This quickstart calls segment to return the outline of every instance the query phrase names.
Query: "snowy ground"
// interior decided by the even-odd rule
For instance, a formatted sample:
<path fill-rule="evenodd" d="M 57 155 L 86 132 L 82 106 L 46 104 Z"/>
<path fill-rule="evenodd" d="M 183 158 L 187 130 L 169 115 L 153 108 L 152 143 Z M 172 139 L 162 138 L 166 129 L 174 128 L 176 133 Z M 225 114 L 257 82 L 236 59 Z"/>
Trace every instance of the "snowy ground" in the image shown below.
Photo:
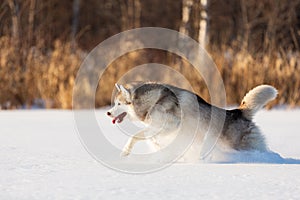
<path fill-rule="evenodd" d="M 196 163 L 192 164 L 176 163 L 169 167 L 154 173 L 138 175 L 126 174 L 115 171 L 103 166 L 92 158 L 82 146 L 75 130 L 72 111 L 55 111 L 36 110 L 32 111 L 0 111 L 0 199 L 128 199 L 132 200 L 137 199 L 300 199 L 300 164 L 289 164 L 293 163 L 300 163 L 300 110 L 284 110 L 262 111 L 257 114 L 255 120 L 266 136 L 270 149 L 280 154 L 262 155 L 265 159 L 255 159 L 256 154 L 250 156 L 253 163 L 245 163 L 244 154 L 233 155 L 227 164 L 214 163 Z M 115 131 L 109 120 L 104 117 L 104 110 L 99 110 L 97 114 L 100 120 L 104 120 L 108 130 Z"/>

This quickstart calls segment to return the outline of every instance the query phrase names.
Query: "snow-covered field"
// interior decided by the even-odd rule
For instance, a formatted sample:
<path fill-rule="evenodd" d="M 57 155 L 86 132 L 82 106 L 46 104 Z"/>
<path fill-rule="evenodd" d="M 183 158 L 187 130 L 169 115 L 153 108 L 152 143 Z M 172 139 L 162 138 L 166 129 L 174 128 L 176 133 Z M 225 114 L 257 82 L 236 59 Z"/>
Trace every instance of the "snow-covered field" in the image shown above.
<path fill-rule="evenodd" d="M 128 199 L 132 200 L 137 199 L 300 199 L 300 163 L 300 132 L 300 110 L 283 110 L 261 111 L 256 115 L 255 120 L 267 138 L 270 149 L 279 154 L 231 154 L 227 163 L 176 163 L 167 168 L 153 173 L 137 175 L 120 173 L 105 167 L 93 159 L 83 147 L 76 132 L 72 111 L 20 110 L 22 111 L 0 111 L 0 199 Z M 104 115 L 105 110 L 98 110 L 97 115 L 110 132 L 115 132 L 115 128 Z"/>

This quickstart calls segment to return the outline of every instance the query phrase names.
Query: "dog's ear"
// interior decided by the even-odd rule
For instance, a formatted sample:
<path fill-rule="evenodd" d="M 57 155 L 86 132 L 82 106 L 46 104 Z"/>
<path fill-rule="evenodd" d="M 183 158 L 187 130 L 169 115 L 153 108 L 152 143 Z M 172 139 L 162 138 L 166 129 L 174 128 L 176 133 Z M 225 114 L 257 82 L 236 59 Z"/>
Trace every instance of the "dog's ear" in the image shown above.
<path fill-rule="evenodd" d="M 120 86 L 116 83 L 115 82 L 115 86 L 119 93 L 121 91 Z"/>
<path fill-rule="evenodd" d="M 119 85 L 120 90 L 122 94 L 123 94 L 126 99 L 126 101 L 131 102 L 130 95 L 130 91 L 123 86 L 124 85 Z"/>

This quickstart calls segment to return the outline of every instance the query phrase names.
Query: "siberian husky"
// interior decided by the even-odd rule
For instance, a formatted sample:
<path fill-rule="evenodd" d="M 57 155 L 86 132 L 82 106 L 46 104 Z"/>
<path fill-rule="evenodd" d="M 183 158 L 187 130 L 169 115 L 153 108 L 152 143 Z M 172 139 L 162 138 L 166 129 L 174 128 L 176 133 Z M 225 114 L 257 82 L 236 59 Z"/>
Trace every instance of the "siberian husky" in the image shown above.
<path fill-rule="evenodd" d="M 130 154 L 133 147 L 139 140 L 150 140 L 159 150 L 160 146 L 159 136 L 168 134 L 179 128 L 181 122 L 184 118 L 191 124 L 199 123 L 199 129 L 197 129 L 200 135 L 204 136 L 208 129 L 212 117 L 216 119 L 216 124 L 219 124 L 217 114 L 224 114 L 222 127 L 220 132 L 218 141 L 230 148 L 237 150 L 249 150 L 268 151 L 265 140 L 259 129 L 252 121 L 254 114 L 271 100 L 275 99 L 277 95 L 277 91 L 274 87 L 267 85 L 261 85 L 256 87 L 248 92 L 243 99 L 240 105 L 237 109 L 229 110 L 222 109 L 209 104 L 193 92 L 170 85 L 148 82 L 150 83 L 134 83 L 123 85 L 115 84 L 117 91 L 114 101 L 114 106 L 106 114 L 112 118 L 113 123 L 121 123 L 127 115 L 131 120 L 138 120 L 149 126 L 143 130 L 140 131 L 130 138 L 124 147 L 121 155 L 126 156 Z M 210 114 L 213 108 L 217 115 Z M 187 131 L 181 131 L 180 134 L 186 134 Z"/>

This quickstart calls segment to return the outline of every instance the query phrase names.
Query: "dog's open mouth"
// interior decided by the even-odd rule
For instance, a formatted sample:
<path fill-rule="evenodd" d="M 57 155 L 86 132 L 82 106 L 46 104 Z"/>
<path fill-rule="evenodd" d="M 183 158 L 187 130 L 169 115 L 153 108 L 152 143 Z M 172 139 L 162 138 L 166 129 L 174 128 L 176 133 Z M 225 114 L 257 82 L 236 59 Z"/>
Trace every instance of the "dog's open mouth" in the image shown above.
<path fill-rule="evenodd" d="M 115 124 L 117 120 L 118 123 L 121 123 L 127 114 L 128 113 L 124 112 L 122 113 L 117 116 L 113 118 L 112 123 Z"/>

